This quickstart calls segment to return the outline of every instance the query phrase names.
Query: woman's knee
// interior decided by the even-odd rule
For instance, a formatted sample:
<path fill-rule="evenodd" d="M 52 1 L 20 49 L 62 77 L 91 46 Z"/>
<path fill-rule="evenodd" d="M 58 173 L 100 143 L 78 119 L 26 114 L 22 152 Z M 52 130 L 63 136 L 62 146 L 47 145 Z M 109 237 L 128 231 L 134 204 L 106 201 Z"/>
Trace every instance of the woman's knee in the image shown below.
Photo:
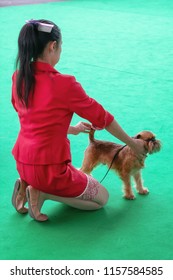
<path fill-rule="evenodd" d="M 95 199 L 95 201 L 97 201 L 101 207 L 105 206 L 107 203 L 109 198 L 109 194 L 106 188 L 101 185 L 100 186 L 98 190 L 98 193 Z"/>
<path fill-rule="evenodd" d="M 109 194 L 106 188 L 99 183 L 96 179 L 91 176 L 88 176 L 87 174 L 88 179 L 88 183 L 86 189 L 82 195 L 82 199 L 87 200 L 93 201 L 97 203 L 97 205 L 98 209 L 103 207 L 108 201 L 109 197 Z"/>

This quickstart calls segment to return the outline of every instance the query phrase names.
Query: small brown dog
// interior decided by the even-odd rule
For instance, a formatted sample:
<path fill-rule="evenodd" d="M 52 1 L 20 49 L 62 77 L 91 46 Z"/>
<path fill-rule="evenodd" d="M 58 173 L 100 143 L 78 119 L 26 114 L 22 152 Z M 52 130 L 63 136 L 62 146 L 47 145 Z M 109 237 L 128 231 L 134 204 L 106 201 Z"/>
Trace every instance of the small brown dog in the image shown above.
<path fill-rule="evenodd" d="M 141 173 L 141 169 L 144 168 L 144 160 L 140 161 L 135 154 L 131 148 L 125 145 L 125 146 L 111 142 L 95 140 L 94 135 L 95 130 L 91 129 L 89 135 L 90 143 L 86 150 L 81 169 L 85 174 L 90 174 L 95 167 L 101 163 L 108 165 L 108 167 L 115 170 L 118 174 L 124 184 L 124 198 L 133 200 L 135 197 L 132 190 L 131 183 L 131 176 L 133 177 L 136 185 L 136 188 L 139 194 L 145 195 L 149 193 L 148 189 L 143 187 Z M 160 151 L 161 147 L 161 142 L 155 138 L 155 136 L 152 132 L 148 131 L 142 131 L 134 137 L 143 143 L 146 155 L 155 153 Z"/>

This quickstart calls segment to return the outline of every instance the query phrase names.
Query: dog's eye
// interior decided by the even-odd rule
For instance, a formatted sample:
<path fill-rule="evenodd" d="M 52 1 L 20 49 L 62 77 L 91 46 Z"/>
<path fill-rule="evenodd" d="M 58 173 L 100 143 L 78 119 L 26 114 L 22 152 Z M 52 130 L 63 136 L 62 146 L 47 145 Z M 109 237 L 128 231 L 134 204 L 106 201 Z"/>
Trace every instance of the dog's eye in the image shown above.
<path fill-rule="evenodd" d="M 146 140 L 148 143 L 150 141 L 155 142 L 156 141 L 155 137 L 153 137 Z"/>

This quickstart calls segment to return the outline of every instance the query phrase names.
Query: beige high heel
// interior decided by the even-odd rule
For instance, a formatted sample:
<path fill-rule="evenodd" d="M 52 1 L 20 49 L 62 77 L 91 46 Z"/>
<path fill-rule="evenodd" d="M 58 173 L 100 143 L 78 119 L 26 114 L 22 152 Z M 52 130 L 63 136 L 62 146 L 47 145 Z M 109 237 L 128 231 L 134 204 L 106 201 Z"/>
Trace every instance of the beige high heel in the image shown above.
<path fill-rule="evenodd" d="M 12 197 L 12 204 L 16 210 L 18 212 L 22 214 L 26 214 L 28 211 L 29 210 L 25 207 L 24 206 L 27 201 L 26 194 L 27 183 L 24 181 L 20 179 L 17 179 L 15 183 L 13 192 Z"/>
<path fill-rule="evenodd" d="M 29 209 L 29 213 L 32 218 L 38 221 L 43 222 L 47 220 L 48 220 L 48 216 L 44 214 L 40 213 L 40 210 L 44 201 L 41 197 L 41 193 L 40 191 L 36 189 L 31 186 L 28 186 L 26 190 L 26 194 L 28 202 Z"/>

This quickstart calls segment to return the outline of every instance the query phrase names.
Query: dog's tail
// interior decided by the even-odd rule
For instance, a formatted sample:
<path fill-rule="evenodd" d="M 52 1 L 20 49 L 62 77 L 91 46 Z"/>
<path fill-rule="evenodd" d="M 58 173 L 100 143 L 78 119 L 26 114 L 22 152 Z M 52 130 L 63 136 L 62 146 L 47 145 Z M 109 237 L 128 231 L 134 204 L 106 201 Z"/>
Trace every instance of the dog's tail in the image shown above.
<path fill-rule="evenodd" d="M 94 142 L 95 139 L 94 136 L 95 131 L 92 127 L 89 133 L 89 138 L 90 142 Z"/>

